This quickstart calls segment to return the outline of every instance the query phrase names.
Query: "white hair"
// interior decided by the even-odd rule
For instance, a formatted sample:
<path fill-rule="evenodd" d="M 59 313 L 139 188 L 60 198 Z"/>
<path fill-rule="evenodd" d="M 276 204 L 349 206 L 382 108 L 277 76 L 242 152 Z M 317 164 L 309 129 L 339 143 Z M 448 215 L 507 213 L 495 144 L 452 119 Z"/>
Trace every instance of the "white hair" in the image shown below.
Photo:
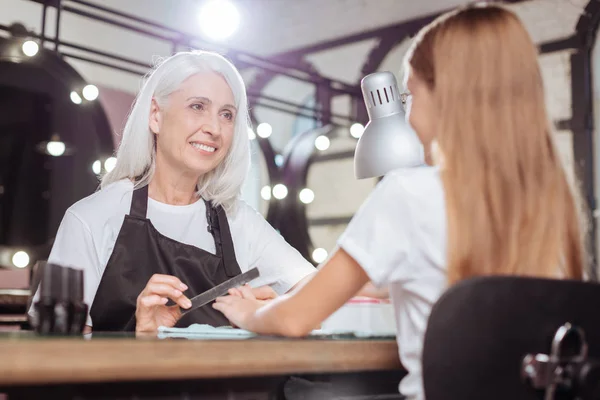
<path fill-rule="evenodd" d="M 244 82 L 236 67 L 225 58 L 217 53 L 205 51 L 192 51 L 178 53 L 159 62 L 147 75 L 128 117 L 116 156 L 117 160 L 115 168 L 102 177 L 101 188 L 119 180 L 127 178 L 133 180 L 136 188 L 149 184 L 154 175 L 156 154 L 154 135 L 149 129 L 149 119 L 153 97 L 160 106 L 166 104 L 169 95 L 178 89 L 187 78 L 199 72 L 213 71 L 223 76 L 233 93 L 237 109 L 234 132 L 231 146 L 224 160 L 213 170 L 201 176 L 198 181 L 197 188 L 198 194 L 215 205 L 223 206 L 226 211 L 234 211 L 250 166 L 249 121 L 247 99 Z"/>

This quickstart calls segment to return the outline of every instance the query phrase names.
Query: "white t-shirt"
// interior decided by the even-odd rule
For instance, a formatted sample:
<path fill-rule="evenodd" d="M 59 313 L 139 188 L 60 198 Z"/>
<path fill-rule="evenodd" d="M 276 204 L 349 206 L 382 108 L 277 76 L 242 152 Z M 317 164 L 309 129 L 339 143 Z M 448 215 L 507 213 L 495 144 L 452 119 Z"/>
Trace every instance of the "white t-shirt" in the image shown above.
<path fill-rule="evenodd" d="M 110 185 L 76 203 L 67 210 L 58 230 L 48 261 L 50 262 L 84 269 L 84 299 L 90 308 L 105 268 L 110 257 L 126 214 L 129 214 L 132 199 L 133 183 L 128 180 L 121 180 Z M 240 201 L 235 215 L 228 217 L 236 258 L 242 273 L 253 267 L 258 267 L 261 276 L 251 283 L 253 287 L 274 283 L 271 287 L 279 294 L 285 293 L 303 278 L 317 270 L 283 239 L 261 215 L 244 202 Z M 194 246 L 215 254 L 216 250 L 213 237 L 207 229 L 206 207 L 204 201 L 200 200 L 190 205 L 176 206 L 159 202 L 149 198 L 147 212 L 147 217 L 161 234 L 179 242 Z M 87 325 L 93 325 L 88 313 Z"/>
<path fill-rule="evenodd" d="M 400 360 L 409 373 L 400 383 L 399 391 L 411 400 L 424 398 L 421 370 L 423 340 L 427 322 L 432 306 L 447 287 L 446 260 L 446 214 L 443 188 L 438 168 L 425 166 L 413 169 L 392 171 L 380 182 L 354 217 L 346 230 L 338 241 L 338 245 L 351 255 L 365 271 L 376 286 L 388 285 L 396 316 L 397 338 Z"/>

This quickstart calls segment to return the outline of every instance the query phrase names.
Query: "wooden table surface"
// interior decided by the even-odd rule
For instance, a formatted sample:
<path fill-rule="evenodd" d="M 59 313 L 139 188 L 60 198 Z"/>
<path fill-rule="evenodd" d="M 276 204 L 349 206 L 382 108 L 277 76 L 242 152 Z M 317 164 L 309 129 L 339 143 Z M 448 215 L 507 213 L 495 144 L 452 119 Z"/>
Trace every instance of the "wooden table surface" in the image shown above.
<path fill-rule="evenodd" d="M 353 372 L 401 369 L 396 342 L 392 340 L 343 340 L 307 339 L 303 340 L 260 338 L 243 340 L 219 340 L 215 341 L 176 339 L 159 340 L 154 337 L 141 338 L 127 337 L 61 338 L 43 338 L 30 334 L 9 334 L 0 337 L 0 386 L 58 383 L 80 383 L 167 379 L 202 379 L 280 375 L 288 374 Z"/>

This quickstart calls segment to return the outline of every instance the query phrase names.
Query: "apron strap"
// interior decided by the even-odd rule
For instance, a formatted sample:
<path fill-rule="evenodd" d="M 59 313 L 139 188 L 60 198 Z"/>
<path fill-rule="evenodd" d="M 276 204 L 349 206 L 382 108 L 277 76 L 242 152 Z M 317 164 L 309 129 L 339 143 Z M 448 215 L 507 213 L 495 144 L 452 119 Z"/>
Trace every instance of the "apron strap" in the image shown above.
<path fill-rule="evenodd" d="M 216 256 L 222 258 L 222 245 L 219 226 L 218 219 L 215 210 L 210 201 L 205 201 L 206 212 L 206 216 L 208 224 L 207 229 L 211 234 L 215 243 Z"/>
<path fill-rule="evenodd" d="M 227 275 L 231 277 L 241 274 L 241 271 L 236 259 L 234 247 L 232 238 L 226 214 L 223 208 L 219 206 L 217 209 L 218 223 L 219 221 L 221 241 L 223 248 L 223 260 Z"/>
<path fill-rule="evenodd" d="M 147 219 L 148 194 L 148 185 L 145 185 L 142 187 L 134 190 L 131 203 L 129 215 L 135 217 L 143 219 Z"/>
<path fill-rule="evenodd" d="M 211 233 L 215 241 L 216 253 L 217 256 L 221 257 L 227 276 L 231 277 L 239 275 L 241 271 L 236 258 L 231 234 L 226 214 L 222 207 L 215 207 L 210 203 L 206 202 L 207 212 L 207 219 L 209 224 L 208 229 Z"/>

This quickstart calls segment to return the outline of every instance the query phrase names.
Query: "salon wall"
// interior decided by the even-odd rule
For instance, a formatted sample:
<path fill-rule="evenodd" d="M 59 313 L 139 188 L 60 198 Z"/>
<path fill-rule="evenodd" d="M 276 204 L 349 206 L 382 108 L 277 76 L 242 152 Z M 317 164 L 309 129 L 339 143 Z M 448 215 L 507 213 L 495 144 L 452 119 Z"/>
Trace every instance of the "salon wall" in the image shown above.
<path fill-rule="evenodd" d="M 348 220 L 358 208 L 375 184 L 374 180 L 358 181 L 354 179 L 352 159 L 343 159 L 316 163 L 309 170 L 308 185 L 315 193 L 315 201 L 307 207 L 308 218 L 316 223 L 311 225 L 310 232 L 314 246 L 331 250 L 335 245 L 336 239 L 344 229 Z M 576 23 L 587 0 L 562 1 L 534 0 L 510 6 L 521 17 L 536 43 L 545 43 L 572 35 Z M 547 105 L 551 121 L 565 120 L 571 118 L 570 51 L 562 51 L 540 55 L 540 63 L 545 86 Z M 362 63 L 374 43 L 370 40 L 308 56 L 307 60 L 313 63 L 323 75 L 332 76 L 347 82 L 357 82 L 361 77 L 360 71 Z M 557 131 L 555 137 L 559 151 L 571 179 L 575 180 L 573 164 L 572 133 L 568 130 Z M 379 69 L 393 71 L 401 83 L 401 62 L 410 41 L 406 41 L 397 46 L 385 59 Z M 275 115 L 271 111 L 258 109 L 257 114 L 260 120 L 270 121 L 276 132 L 289 131 L 294 125 L 295 119 L 289 116 Z M 268 89 L 274 93 L 283 93 L 300 91 L 300 87 L 282 79 L 269 84 Z M 332 141 L 331 148 L 323 153 L 328 153 L 353 149 L 356 142 L 348 135 L 346 139 Z M 334 103 L 334 112 L 347 115 L 350 109 L 348 101 L 341 101 Z"/>

